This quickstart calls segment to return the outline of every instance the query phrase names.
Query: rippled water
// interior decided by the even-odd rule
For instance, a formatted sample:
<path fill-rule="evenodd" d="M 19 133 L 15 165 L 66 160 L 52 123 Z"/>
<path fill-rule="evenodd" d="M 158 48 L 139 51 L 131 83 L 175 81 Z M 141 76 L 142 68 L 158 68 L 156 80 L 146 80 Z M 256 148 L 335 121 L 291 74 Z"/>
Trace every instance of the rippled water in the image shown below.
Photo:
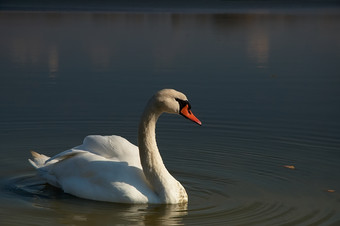
<path fill-rule="evenodd" d="M 340 219 L 340 151 L 340 54 L 340 14 L 336 11 L 306 12 L 287 11 L 271 13 L 246 13 L 204 14 L 186 13 L 180 14 L 164 13 L 64 13 L 0 12 L 0 106 L 0 151 L 2 155 L 0 162 L 0 225 L 20 225 L 30 223 L 36 225 L 57 224 L 88 225 L 128 224 L 147 225 L 340 225 Z M 70 196 L 55 188 L 43 185 L 27 161 L 30 149 L 50 155 L 77 145 L 89 134 L 118 134 L 135 143 L 139 116 L 147 100 L 155 91 L 165 87 L 177 88 L 187 94 L 192 105 L 192 110 L 203 123 L 201 128 L 178 116 L 163 115 L 158 123 L 157 138 L 166 167 L 185 187 L 189 195 L 189 205 L 130 205 L 89 201 Z"/>

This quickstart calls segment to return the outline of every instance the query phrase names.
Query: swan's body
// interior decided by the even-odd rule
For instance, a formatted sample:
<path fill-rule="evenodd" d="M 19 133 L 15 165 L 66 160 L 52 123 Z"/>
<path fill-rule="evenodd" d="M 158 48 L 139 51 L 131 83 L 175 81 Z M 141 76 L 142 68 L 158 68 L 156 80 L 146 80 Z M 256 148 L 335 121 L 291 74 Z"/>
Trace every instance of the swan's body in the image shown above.
<path fill-rule="evenodd" d="M 185 95 L 177 91 L 169 89 L 164 89 L 155 94 L 150 100 L 141 118 L 138 134 L 138 147 L 132 144 L 124 138 L 117 136 L 88 136 L 84 139 L 83 144 L 61 153 L 51 158 L 32 151 L 33 161 L 29 160 L 33 166 L 37 169 L 40 176 L 45 179 L 47 183 L 62 189 L 67 193 L 83 198 L 101 201 L 105 201 L 125 203 L 185 203 L 189 200 L 187 194 L 184 188 L 168 171 L 164 165 L 156 144 L 155 129 L 158 117 L 164 112 L 181 114 L 186 117 L 199 124 L 202 123 L 190 112 L 190 106 Z"/>

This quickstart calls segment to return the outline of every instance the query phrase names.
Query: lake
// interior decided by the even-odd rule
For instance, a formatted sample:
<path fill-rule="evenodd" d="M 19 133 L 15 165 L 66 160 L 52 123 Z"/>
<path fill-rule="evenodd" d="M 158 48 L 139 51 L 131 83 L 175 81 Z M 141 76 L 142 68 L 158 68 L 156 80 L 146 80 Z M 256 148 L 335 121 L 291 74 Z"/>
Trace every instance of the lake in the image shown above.
<path fill-rule="evenodd" d="M 0 11 L 0 225 L 6 225 L 113 225 L 340 225 L 340 8 L 287 9 L 263 10 L 238 8 L 230 11 L 179 10 L 162 12 L 138 11 Z M 168 169 L 185 187 L 189 196 L 189 205 L 132 205 L 90 201 L 74 197 L 50 186 L 43 186 L 27 160 L 32 150 L 51 156 L 80 144 L 87 134 L 121 135 L 136 145 L 139 118 L 147 101 L 153 93 L 162 88 L 174 88 L 188 95 L 194 114 L 203 122 L 201 127 L 175 115 L 163 115 L 157 125 L 157 140 L 164 162 Z"/>

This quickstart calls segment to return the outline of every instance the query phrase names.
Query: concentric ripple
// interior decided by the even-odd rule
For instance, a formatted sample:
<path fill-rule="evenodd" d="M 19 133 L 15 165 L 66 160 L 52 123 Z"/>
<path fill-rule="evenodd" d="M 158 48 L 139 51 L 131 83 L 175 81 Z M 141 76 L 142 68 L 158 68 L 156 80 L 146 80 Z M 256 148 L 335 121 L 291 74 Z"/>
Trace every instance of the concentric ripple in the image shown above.
<path fill-rule="evenodd" d="M 176 152 L 169 154 L 171 168 L 178 169 L 174 173 L 187 189 L 189 196 L 188 215 L 184 218 L 184 222 L 191 225 L 196 225 L 206 222 L 213 225 L 321 225 L 335 225 L 340 222 L 339 210 L 340 212 L 339 197 L 338 192 L 330 193 L 327 188 L 337 187 L 336 172 L 326 170 L 336 169 L 338 157 L 333 158 L 334 152 L 334 146 L 338 145 L 337 141 L 330 142 L 329 134 L 318 134 L 318 140 L 312 139 L 315 134 L 305 135 L 305 128 L 294 127 L 286 134 L 293 134 L 292 137 L 282 137 L 277 131 L 265 124 L 259 125 L 251 125 L 237 124 L 224 126 L 220 124 L 217 129 L 209 128 L 209 137 L 202 137 L 204 144 L 196 145 L 191 139 L 183 149 L 179 146 L 175 148 Z M 168 135 L 174 140 L 178 139 L 177 135 Z M 295 169 L 289 169 L 284 165 L 293 165 Z M 201 135 L 198 131 L 193 137 L 197 136 L 201 140 Z M 324 153 L 318 154 L 321 146 Z M 184 134 L 190 132 L 185 130 L 180 132 Z M 181 163 L 171 165 L 171 162 Z M 171 146 L 170 141 L 166 146 Z"/>

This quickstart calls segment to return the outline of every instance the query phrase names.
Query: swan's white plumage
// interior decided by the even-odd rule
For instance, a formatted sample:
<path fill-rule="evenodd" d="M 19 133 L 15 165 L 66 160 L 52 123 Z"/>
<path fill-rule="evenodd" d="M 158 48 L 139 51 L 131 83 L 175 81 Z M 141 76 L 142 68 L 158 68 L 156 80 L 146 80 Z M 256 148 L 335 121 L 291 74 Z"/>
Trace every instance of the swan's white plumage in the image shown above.
<path fill-rule="evenodd" d="M 158 203 L 156 195 L 146 180 L 140 163 L 138 147 L 132 144 L 125 139 L 119 136 L 104 136 L 92 135 L 85 138 L 82 145 L 76 147 L 58 154 L 51 158 L 47 159 L 45 155 L 38 156 L 34 156 L 33 162 L 37 166 L 39 174 L 42 178 L 46 179 L 48 183 L 61 188 L 67 193 L 83 198 L 101 201 L 108 201 L 126 203 Z M 48 161 L 42 164 L 41 156 Z"/>
<path fill-rule="evenodd" d="M 187 100 L 184 94 L 174 90 L 168 89 L 164 89 L 155 94 L 150 100 L 142 116 L 139 128 L 139 148 L 120 136 L 106 136 L 92 135 L 85 138 L 82 144 L 73 148 L 60 153 L 50 158 L 44 155 L 32 152 L 33 160 L 29 160 L 32 165 L 38 170 L 38 174 L 50 184 L 54 186 L 62 188 L 65 192 L 83 198 L 101 201 L 105 201 L 125 203 L 186 203 L 188 200 L 186 192 L 183 186 L 169 173 L 164 165 L 156 144 L 155 131 L 155 127 L 157 119 L 163 112 L 174 113 L 179 113 L 180 109 L 178 99 Z"/>

